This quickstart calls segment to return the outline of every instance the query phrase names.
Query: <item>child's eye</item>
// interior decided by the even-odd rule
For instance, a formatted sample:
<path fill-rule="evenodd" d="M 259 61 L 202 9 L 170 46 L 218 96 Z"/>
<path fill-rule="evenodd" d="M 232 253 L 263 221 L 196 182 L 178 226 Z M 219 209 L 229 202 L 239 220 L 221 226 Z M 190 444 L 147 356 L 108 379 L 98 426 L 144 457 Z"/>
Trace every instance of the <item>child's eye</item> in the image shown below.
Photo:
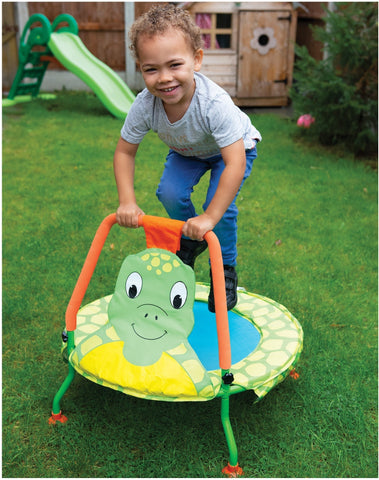
<path fill-rule="evenodd" d="M 145 67 L 144 69 L 143 67 L 143 72 L 146 73 L 151 73 L 156 71 L 156 68 L 154 67 Z"/>
<path fill-rule="evenodd" d="M 177 68 L 181 66 L 181 63 L 175 63 L 170 65 L 172 66 L 170 67 Z"/>

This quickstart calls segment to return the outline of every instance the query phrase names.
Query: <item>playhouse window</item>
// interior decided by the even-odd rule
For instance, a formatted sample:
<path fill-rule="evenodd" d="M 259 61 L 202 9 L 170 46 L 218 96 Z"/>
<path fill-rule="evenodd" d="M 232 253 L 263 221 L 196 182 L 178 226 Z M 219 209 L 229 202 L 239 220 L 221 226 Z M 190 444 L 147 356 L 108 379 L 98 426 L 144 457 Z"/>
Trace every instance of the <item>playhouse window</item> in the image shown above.
<path fill-rule="evenodd" d="M 231 48 L 232 26 L 232 14 L 206 13 L 196 13 L 196 18 L 195 16 L 196 23 L 201 29 L 205 49 L 214 49 Z"/>

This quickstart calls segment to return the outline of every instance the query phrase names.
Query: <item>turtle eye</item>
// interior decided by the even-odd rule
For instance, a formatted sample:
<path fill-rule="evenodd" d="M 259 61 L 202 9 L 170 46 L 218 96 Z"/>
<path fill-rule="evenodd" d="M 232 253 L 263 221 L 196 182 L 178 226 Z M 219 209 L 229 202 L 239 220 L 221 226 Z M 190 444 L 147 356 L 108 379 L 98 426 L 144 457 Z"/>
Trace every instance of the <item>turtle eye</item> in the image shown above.
<path fill-rule="evenodd" d="M 171 304 L 175 309 L 179 309 L 183 307 L 186 301 L 187 297 L 187 289 L 184 283 L 179 281 L 179 282 L 175 283 L 172 288 L 170 294 L 170 298 Z"/>
<path fill-rule="evenodd" d="M 142 278 L 140 274 L 136 272 L 132 272 L 128 277 L 126 281 L 126 292 L 129 298 L 133 299 L 137 297 L 140 293 L 142 288 Z"/>

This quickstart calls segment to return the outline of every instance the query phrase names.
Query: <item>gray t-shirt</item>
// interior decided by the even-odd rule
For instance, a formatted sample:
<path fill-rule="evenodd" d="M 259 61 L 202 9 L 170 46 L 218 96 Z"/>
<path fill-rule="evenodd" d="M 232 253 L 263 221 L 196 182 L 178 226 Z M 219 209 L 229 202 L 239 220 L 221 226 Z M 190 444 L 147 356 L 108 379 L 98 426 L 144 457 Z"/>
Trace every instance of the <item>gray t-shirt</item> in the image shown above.
<path fill-rule="evenodd" d="M 136 97 L 127 116 L 121 132 L 121 137 L 128 142 L 134 144 L 139 144 L 150 129 L 156 132 L 161 140 L 173 150 L 185 156 L 192 156 L 204 159 L 209 158 L 220 153 L 220 148 L 228 146 L 242 138 L 246 149 L 252 148 L 262 138 L 259 132 L 251 123 L 249 117 L 234 104 L 228 93 L 212 81 L 200 73 L 195 72 L 196 89 L 190 105 L 183 117 L 172 124 L 168 119 L 161 100 L 145 89 Z"/>

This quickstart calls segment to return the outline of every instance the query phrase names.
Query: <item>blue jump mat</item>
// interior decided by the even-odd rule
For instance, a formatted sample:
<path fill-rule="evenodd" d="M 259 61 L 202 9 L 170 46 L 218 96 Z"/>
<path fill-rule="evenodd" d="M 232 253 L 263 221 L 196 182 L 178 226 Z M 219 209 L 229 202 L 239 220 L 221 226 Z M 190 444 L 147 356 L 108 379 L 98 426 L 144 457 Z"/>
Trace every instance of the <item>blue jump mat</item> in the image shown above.
<path fill-rule="evenodd" d="M 197 354 L 199 359 L 207 371 L 219 369 L 218 342 L 217 336 L 216 317 L 214 313 L 209 312 L 207 302 L 195 301 L 194 308 L 195 325 L 191 333 L 187 339 Z M 261 336 L 258 330 L 249 320 L 235 312 L 229 311 L 228 316 L 230 336 L 232 365 L 242 360 L 255 350 L 259 343 Z"/>

